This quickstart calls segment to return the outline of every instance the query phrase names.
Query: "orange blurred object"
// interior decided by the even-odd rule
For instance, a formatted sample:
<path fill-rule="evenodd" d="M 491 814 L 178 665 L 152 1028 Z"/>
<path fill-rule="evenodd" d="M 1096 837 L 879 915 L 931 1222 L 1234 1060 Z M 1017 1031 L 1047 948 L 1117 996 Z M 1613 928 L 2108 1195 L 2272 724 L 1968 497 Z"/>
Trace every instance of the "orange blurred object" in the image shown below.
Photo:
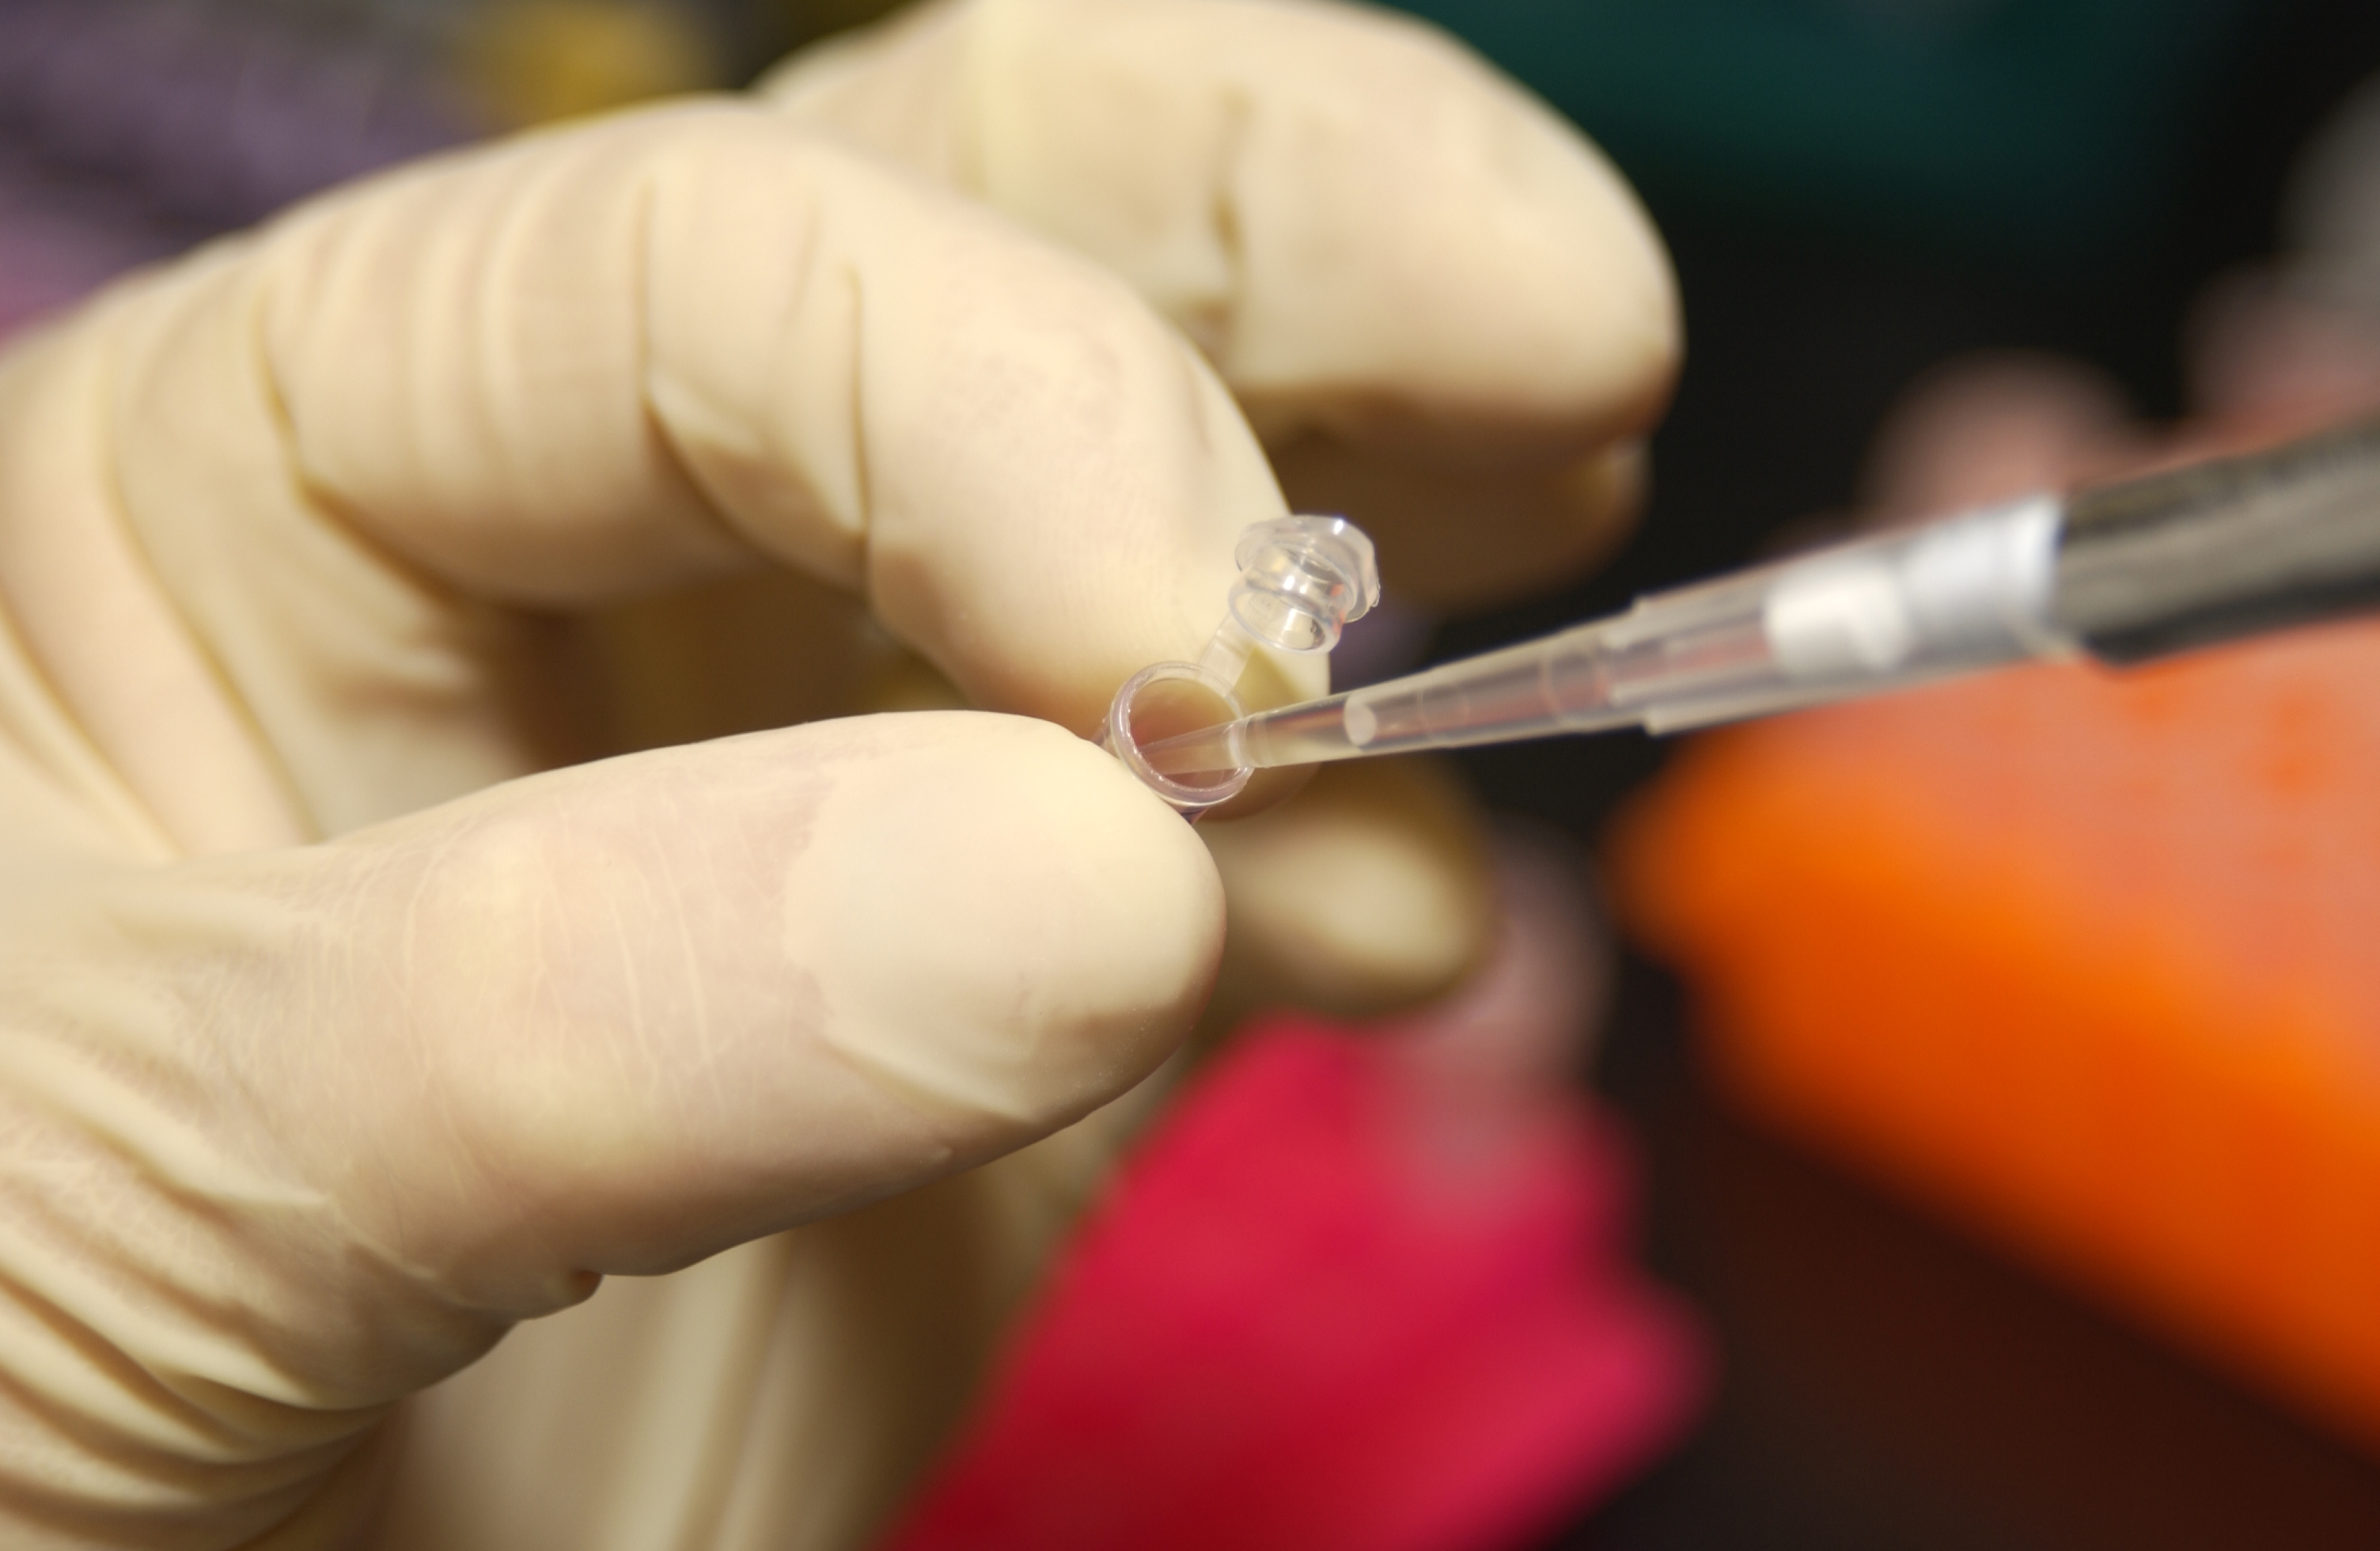
<path fill-rule="evenodd" d="M 2380 626 L 2360 624 L 2230 648 L 2121 675 L 2082 666 L 2034 667 L 1725 732 L 1698 740 L 1616 831 L 1612 876 L 1623 922 L 1689 975 L 1715 1066 L 1734 1096 L 1778 1123 L 1885 1174 L 2380 1449 Z"/>

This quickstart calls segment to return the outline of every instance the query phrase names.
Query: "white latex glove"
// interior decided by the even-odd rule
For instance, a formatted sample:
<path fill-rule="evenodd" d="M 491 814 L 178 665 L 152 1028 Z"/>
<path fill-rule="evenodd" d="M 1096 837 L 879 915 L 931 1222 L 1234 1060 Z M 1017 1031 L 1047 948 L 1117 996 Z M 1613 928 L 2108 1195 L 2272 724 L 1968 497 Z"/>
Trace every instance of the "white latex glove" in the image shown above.
<path fill-rule="evenodd" d="M 1572 130 L 1439 33 L 1384 13 L 1249 0 L 997 0 L 924 6 L 890 25 L 797 55 L 761 86 L 792 119 L 968 194 L 1110 267 L 1200 345 L 1252 418 L 1298 509 L 1353 513 L 1384 546 L 1384 577 L 1403 600 L 1467 607 L 1550 587 L 1600 555 L 1635 507 L 1643 437 L 1666 399 L 1679 343 L 1667 256 L 1626 186 Z"/>
<path fill-rule="evenodd" d="M 1077 736 L 1141 663 L 1191 653 L 1213 626 L 1238 529 L 1284 508 L 1259 447 L 1214 371 L 1113 275 L 783 111 L 714 101 L 534 136 L 375 181 L 114 292 L 0 359 L 0 1543 L 14 1546 L 422 1545 L 854 1545 L 893 1505 L 1117 1127 L 1079 1126 L 995 1168 L 962 1171 L 1057 1130 L 1141 1083 L 1196 1019 L 1222 940 L 1222 887 L 1197 836 Z M 1104 20 L 1139 79 L 1232 96 L 1250 126 L 1277 115 L 1345 127 L 1334 155 L 1269 148 L 1266 188 L 1339 188 L 1379 125 L 1378 187 L 1413 151 L 1392 122 L 1439 117 L 1465 203 L 1351 207 L 1338 251 L 1270 258 L 1249 206 L 1213 325 L 1264 360 L 1268 418 L 1363 439 L 1442 424 L 1451 449 L 1510 435 L 1511 468 L 1573 467 L 1657 407 L 1674 345 L 1665 271 L 1625 192 L 1578 141 L 1427 34 L 1348 13 L 1219 6 L 1026 3 L 943 12 L 880 59 L 844 55 L 838 90 L 882 124 L 950 125 L 1014 63 L 970 42 Z M 775 563 L 849 591 L 988 711 L 858 718 L 557 769 L 605 744 L 606 660 L 569 622 L 590 610 Z M 1435 356 L 1304 368 L 1241 299 L 1304 317 L 1354 285 L 1377 330 L 1467 315 Z M 1232 208 L 1209 173 L 1159 159 L 1137 182 L 1084 178 L 1081 209 L 1129 196 L 1155 235 Z M 387 1427 L 397 1403 L 624 1273 L 602 1297 L 523 1331 Z M 1072 176 L 1063 138 L 1023 157 L 1047 200 Z M 940 90 L 910 67 L 933 38 L 963 66 Z M 1262 694 L 1315 693 L 1316 668 L 1280 662 Z M 1506 416 L 1475 338 L 1512 351 Z M 1303 52 L 1298 74 L 1216 71 Z"/>

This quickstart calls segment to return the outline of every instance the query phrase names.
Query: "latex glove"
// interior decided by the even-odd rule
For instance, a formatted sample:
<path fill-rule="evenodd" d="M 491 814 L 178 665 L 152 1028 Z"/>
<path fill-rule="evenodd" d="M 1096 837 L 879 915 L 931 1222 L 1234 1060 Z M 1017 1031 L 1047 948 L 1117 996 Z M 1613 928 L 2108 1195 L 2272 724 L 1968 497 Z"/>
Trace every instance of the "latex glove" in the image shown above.
<path fill-rule="evenodd" d="M 1211 628 L 1238 528 L 1283 508 L 1258 447 L 1214 375 L 1118 282 L 1002 222 L 753 107 L 711 103 L 540 136 L 380 181 L 118 291 L 0 361 L 0 1158 L 8 1178 L 0 1225 L 0 1539 L 13 1545 L 331 1545 L 370 1517 L 390 1545 L 852 1545 L 913 1472 L 1104 1138 L 1082 1127 L 1001 1169 L 959 1172 L 1071 1121 L 1141 1081 L 1189 1028 L 1220 951 L 1222 891 L 1195 835 L 1075 735 L 1141 662 L 1190 652 Z M 859 592 L 884 625 L 999 712 L 844 721 L 552 771 L 602 738 L 570 613 L 772 561 Z M 1512 203 L 1630 207 L 1591 158 L 1467 67 L 1447 66 L 1448 93 L 1487 95 L 1574 169 L 1567 185 L 1513 184 Z M 1654 319 L 1638 332 L 1538 338 L 1536 351 L 1634 354 L 1648 405 L 1660 392 L 1667 297 L 1650 241 L 1571 258 L 1574 273 L 1652 260 Z M 391 1407 L 615 1273 L 661 1273 L 803 1221 L 815 1225 L 530 1327 L 393 1433 Z M 1314 693 L 1319 673 L 1282 663 L 1266 694 Z"/>
<path fill-rule="evenodd" d="M 1604 552 L 1636 505 L 1643 437 L 1666 399 L 1679 345 L 1667 257 L 1625 185 L 1576 134 L 1439 33 L 1373 12 L 1213 0 L 997 0 L 934 6 L 793 59 L 760 88 L 793 119 L 965 192 L 1111 268 L 1201 345 L 1261 433 L 1296 507 L 1354 513 L 1384 547 L 1384 578 L 1402 600 L 1465 608 L 1548 587 Z"/>
<path fill-rule="evenodd" d="M 1625 188 L 1585 147 L 1490 72 L 1425 29 L 1323 7 L 1093 0 L 929 6 L 795 58 L 762 91 L 802 125 L 961 191 L 1101 261 L 1197 341 L 1257 424 L 1296 508 L 1354 513 L 1381 541 L 1390 597 L 1405 609 L 1465 608 L 1556 583 L 1604 553 L 1633 513 L 1642 480 L 1641 433 L 1662 404 L 1676 357 L 1676 318 L 1665 259 Z M 1331 769 L 1257 836 L 1205 826 L 1241 929 L 1233 933 L 1212 1024 L 1281 1000 L 1355 1017 L 1446 989 L 1485 944 L 1488 879 L 1476 818 L 1456 784 L 1404 759 L 1366 769 Z M 680 741 L 859 708 L 847 692 L 885 676 L 881 647 L 790 577 L 776 575 L 616 611 L 605 621 L 630 743 Z M 825 656 L 855 665 L 839 676 L 765 670 Z M 1293 786 L 1303 772 L 1268 772 L 1250 794 L 1259 804 Z M 1319 900 L 1314 878 L 1347 885 Z"/>

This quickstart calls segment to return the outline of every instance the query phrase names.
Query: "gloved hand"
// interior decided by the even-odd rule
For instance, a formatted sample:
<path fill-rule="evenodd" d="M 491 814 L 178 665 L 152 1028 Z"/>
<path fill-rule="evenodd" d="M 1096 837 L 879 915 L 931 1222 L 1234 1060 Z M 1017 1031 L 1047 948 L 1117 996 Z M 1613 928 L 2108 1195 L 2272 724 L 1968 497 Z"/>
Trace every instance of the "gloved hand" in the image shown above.
<path fill-rule="evenodd" d="M 115 290 L 0 359 L 0 1540 L 13 1546 L 438 1545 L 853 1545 L 879 1521 L 947 1424 L 976 1360 L 1113 1140 L 1122 1096 L 1169 1058 L 1196 1016 L 1221 947 L 1224 888 L 1197 835 L 1080 737 L 1135 668 L 1192 652 L 1214 624 L 1238 529 L 1285 506 L 1236 392 L 1311 488 L 1417 492 L 1366 506 L 1390 575 L 1471 597 L 1585 554 L 1624 491 L 1627 443 L 1659 406 L 1676 345 L 1663 259 L 1624 188 L 1579 140 L 1432 34 L 1356 13 L 1200 0 L 978 0 L 823 57 L 766 102 L 694 102 L 545 133 L 378 179 Z M 624 705 L 706 707 L 704 624 L 665 615 L 589 636 L 589 615 L 774 565 L 809 577 L 823 681 L 848 666 L 839 588 L 986 710 L 840 720 L 593 762 Z M 1438 501 L 1496 553 L 1466 571 L 1427 517 Z M 1318 693 L 1319 668 L 1281 660 L 1258 697 Z"/>

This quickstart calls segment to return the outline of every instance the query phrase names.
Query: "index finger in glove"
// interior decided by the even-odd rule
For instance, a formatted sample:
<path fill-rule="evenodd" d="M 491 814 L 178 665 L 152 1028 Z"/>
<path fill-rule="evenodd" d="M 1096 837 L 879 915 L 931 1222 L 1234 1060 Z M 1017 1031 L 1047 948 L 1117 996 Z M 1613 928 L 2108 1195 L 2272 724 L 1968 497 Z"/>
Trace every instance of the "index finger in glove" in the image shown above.
<path fill-rule="evenodd" d="M 525 656 L 516 608 L 577 608 L 773 556 L 867 593 L 878 615 L 984 704 L 1089 728 L 1118 682 L 1149 660 L 1191 655 L 1220 615 L 1238 530 L 1283 508 L 1258 446 L 1208 367 L 1122 285 L 1085 262 L 747 106 L 698 103 L 537 137 L 407 172 L 300 212 L 255 237 L 127 288 L 16 357 L 1 379 L 0 510 L 24 515 L 0 541 L 0 579 L 37 655 L 111 762 L 169 817 L 180 788 L 209 786 L 188 737 L 162 757 L 149 717 L 157 674 L 125 675 L 126 634 L 93 640 L 94 610 L 143 624 L 142 649 L 201 663 L 185 681 L 261 733 L 298 818 L 207 842 L 253 845 L 347 828 L 548 762 L 522 731 L 534 717 L 492 715 Z M 1283 694 L 1319 690 L 1319 670 L 1289 666 Z"/>
<path fill-rule="evenodd" d="M 1109 265 L 1200 342 L 1275 449 L 1300 503 L 1301 475 L 1348 497 L 1358 519 L 1392 532 L 1389 559 L 1421 593 L 1478 591 L 1536 576 L 1583 537 L 1561 527 L 1597 523 L 1633 493 L 1624 444 L 1644 432 L 1665 401 L 1680 345 L 1674 287 L 1661 246 L 1626 184 L 1580 134 L 1443 35 L 1418 24 L 1350 7 L 1222 0 L 977 0 L 932 8 L 871 35 L 800 58 L 766 86 L 789 115 L 942 179 Z M 1508 552 L 1487 558 L 1440 549 L 1416 528 L 1514 501 L 1536 503 L 1545 522 L 1501 535 Z M 1346 450 L 1420 474 L 1439 502 L 1402 502 Z"/>

